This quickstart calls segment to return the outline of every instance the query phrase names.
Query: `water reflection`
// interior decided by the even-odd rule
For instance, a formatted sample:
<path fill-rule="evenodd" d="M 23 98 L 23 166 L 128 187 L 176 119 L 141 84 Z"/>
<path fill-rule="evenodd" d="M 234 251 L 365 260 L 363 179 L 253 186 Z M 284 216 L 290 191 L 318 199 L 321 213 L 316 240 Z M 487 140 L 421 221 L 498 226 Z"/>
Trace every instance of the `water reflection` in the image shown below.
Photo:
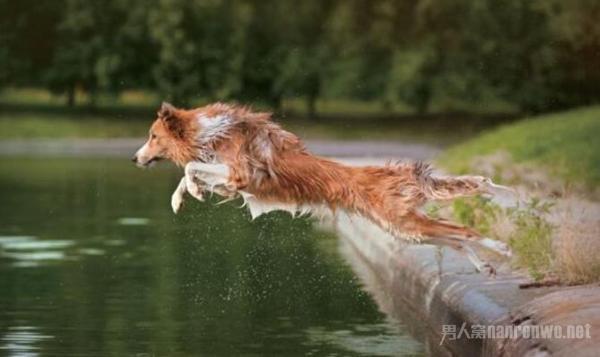
<path fill-rule="evenodd" d="M 421 346 L 406 334 L 402 326 L 387 322 L 366 292 L 361 290 L 354 275 L 337 254 L 337 239 L 331 234 L 314 230 L 309 220 L 291 220 L 287 214 L 274 213 L 251 222 L 247 214 L 233 205 L 216 206 L 190 201 L 178 217 L 170 212 L 169 197 L 181 174 L 164 166 L 151 171 L 138 170 L 127 163 L 114 160 L 1 159 L 0 192 L 4 201 L 0 208 L 0 344 L 13 355 L 19 345 L 23 352 L 51 355 L 240 355 L 413 355 L 422 353 Z M 15 330 L 15 326 L 37 326 L 28 330 Z"/>
<path fill-rule="evenodd" d="M 30 357 L 39 356 L 41 348 L 38 345 L 41 341 L 54 338 L 52 336 L 41 334 L 37 328 L 32 326 L 12 326 L 7 329 L 7 332 L 4 336 L 0 337 L 0 351 L 4 351 L 8 355 L 24 357 Z"/>
<path fill-rule="evenodd" d="M 312 345 L 319 346 L 323 344 L 333 345 L 349 352 L 353 352 L 360 355 L 373 356 L 419 355 L 422 351 L 422 345 L 410 337 L 405 334 L 403 326 L 399 325 L 397 321 L 385 321 L 380 323 L 363 323 L 352 325 L 343 324 L 339 329 L 333 330 L 323 327 L 311 327 L 306 331 L 309 339 L 306 345 Z"/>
<path fill-rule="evenodd" d="M 149 220 L 148 218 L 138 217 L 122 217 L 117 220 L 118 223 L 122 225 L 144 225 L 148 224 Z"/>

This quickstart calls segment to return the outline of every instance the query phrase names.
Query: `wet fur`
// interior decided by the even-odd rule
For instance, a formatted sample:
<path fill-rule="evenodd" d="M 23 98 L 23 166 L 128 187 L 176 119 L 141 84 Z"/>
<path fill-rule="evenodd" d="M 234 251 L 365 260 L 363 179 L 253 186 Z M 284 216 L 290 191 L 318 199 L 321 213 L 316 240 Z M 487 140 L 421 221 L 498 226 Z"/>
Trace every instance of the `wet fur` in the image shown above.
<path fill-rule="evenodd" d="M 365 216 L 384 229 L 398 237 L 453 237 L 479 240 L 481 236 L 472 229 L 444 221 L 432 219 L 420 212 L 420 208 L 429 200 L 448 200 L 463 196 L 490 193 L 495 186 L 489 179 L 479 176 L 435 177 L 430 166 L 421 162 L 395 162 L 382 166 L 352 167 L 314 155 L 307 151 L 300 139 L 273 122 L 269 113 L 255 112 L 246 107 L 217 103 L 192 110 L 183 110 L 164 105 L 150 131 L 160 131 L 162 138 L 167 137 L 156 150 L 161 158 L 169 159 L 182 166 L 192 162 L 223 164 L 229 168 L 227 181 L 221 188 L 221 194 L 232 196 L 241 193 L 265 205 L 292 207 L 300 211 L 305 207 L 326 207 L 332 210 L 342 209 Z"/>

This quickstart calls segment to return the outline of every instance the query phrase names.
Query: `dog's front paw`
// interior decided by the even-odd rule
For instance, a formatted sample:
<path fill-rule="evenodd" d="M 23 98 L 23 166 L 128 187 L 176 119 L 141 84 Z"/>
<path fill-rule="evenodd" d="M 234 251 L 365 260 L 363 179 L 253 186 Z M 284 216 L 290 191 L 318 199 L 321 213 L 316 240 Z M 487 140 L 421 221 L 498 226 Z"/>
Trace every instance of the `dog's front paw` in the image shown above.
<path fill-rule="evenodd" d="M 171 206 L 174 213 L 177 214 L 181 208 L 183 204 L 183 195 L 176 191 L 172 196 L 171 199 Z"/>
<path fill-rule="evenodd" d="M 204 201 L 203 193 L 204 191 L 201 186 L 196 186 L 191 189 L 188 188 L 188 191 L 192 197 L 193 197 L 200 201 Z"/>
<path fill-rule="evenodd" d="M 204 194 L 204 188 L 202 184 L 195 182 L 193 178 L 191 176 L 187 176 L 185 177 L 186 187 L 186 191 L 193 197 L 200 201 L 204 201 L 203 192 Z"/>

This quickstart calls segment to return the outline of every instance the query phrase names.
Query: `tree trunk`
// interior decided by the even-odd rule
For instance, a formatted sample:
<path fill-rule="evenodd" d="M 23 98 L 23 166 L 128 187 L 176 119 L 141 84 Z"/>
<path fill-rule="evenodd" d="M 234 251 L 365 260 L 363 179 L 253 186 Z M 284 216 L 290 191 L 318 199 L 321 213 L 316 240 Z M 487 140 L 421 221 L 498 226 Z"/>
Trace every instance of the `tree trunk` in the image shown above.
<path fill-rule="evenodd" d="M 307 103 L 307 114 L 310 119 L 318 119 L 318 116 L 316 106 L 317 100 L 319 96 L 320 90 L 320 78 L 318 74 L 314 74 L 310 79 L 308 84 Z"/>
<path fill-rule="evenodd" d="M 274 113 L 281 113 L 283 104 L 283 99 L 281 94 L 279 93 L 277 93 L 272 95 L 270 100 L 273 108 Z"/>
<path fill-rule="evenodd" d="M 429 109 L 430 104 L 432 95 L 432 90 L 430 87 L 429 83 L 425 83 L 418 88 L 417 89 L 416 107 L 418 115 L 423 115 L 427 113 Z"/>
<path fill-rule="evenodd" d="M 382 100 L 381 104 L 383 112 L 387 114 L 392 112 L 393 108 L 392 102 L 390 99 L 386 98 Z"/>
<path fill-rule="evenodd" d="M 317 96 L 311 94 L 307 96 L 307 113 L 308 119 L 317 119 L 318 117 L 316 106 Z"/>
<path fill-rule="evenodd" d="M 67 90 L 67 106 L 70 107 L 74 107 L 76 98 L 75 86 L 74 84 L 70 84 Z"/>
<path fill-rule="evenodd" d="M 89 89 L 88 92 L 89 100 L 88 104 L 91 109 L 92 107 L 92 109 L 96 107 L 97 98 L 97 94 L 95 90 L 96 89 Z"/>

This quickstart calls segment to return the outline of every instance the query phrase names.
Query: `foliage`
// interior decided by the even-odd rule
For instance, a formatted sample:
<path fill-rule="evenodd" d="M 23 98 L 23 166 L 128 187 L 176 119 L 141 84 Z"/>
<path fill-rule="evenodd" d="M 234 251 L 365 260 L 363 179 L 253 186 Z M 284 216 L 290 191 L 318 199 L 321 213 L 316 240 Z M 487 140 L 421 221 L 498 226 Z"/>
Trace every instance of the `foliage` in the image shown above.
<path fill-rule="evenodd" d="M 434 102 L 448 103 L 444 110 L 458 110 L 452 103 L 505 101 L 525 111 L 545 111 L 599 102 L 600 95 L 596 88 L 600 75 L 597 54 L 600 49 L 600 3 L 593 1 L 528 0 L 484 1 L 456 0 L 311 0 L 307 1 L 211 0 L 109 0 L 105 1 L 59 0 L 48 2 L 0 0 L 0 86 L 43 86 L 65 95 L 69 104 L 75 104 L 77 92 L 86 91 L 93 99 L 98 92 L 118 92 L 131 88 L 158 90 L 163 96 L 184 104 L 196 98 L 233 99 L 269 104 L 279 109 L 286 98 L 303 98 L 311 116 L 316 114 L 318 99 L 377 100 L 386 111 L 407 104 L 415 111 L 428 112 Z"/>
<path fill-rule="evenodd" d="M 457 220 L 465 225 L 472 227 L 476 227 L 479 232 L 484 235 L 490 235 L 492 226 L 495 223 L 496 217 L 500 212 L 499 207 L 493 204 L 487 199 L 480 197 L 475 197 L 475 198 L 455 200 L 452 205 L 452 210 L 454 215 Z"/>
<path fill-rule="evenodd" d="M 554 263 L 555 252 L 553 248 L 553 239 L 554 227 L 547 221 L 546 217 L 552 205 L 547 202 L 542 203 L 538 200 L 532 199 L 525 207 L 504 209 L 486 199 L 481 198 L 457 199 L 452 206 L 454 216 L 459 222 L 473 227 L 484 235 L 491 236 L 496 239 L 506 240 L 515 254 L 515 263 L 520 267 L 526 268 L 534 279 L 540 280 L 555 269 Z M 508 235 L 501 238 L 495 231 L 503 220 L 508 220 L 512 226 Z"/>
<path fill-rule="evenodd" d="M 441 165 L 456 173 L 465 173 L 471 170 L 470 163 L 475 156 L 486 155 L 499 151 L 508 151 L 516 162 L 530 162 L 547 167 L 552 172 L 569 181 L 576 183 L 584 182 L 591 190 L 600 184 L 600 141 L 596 139 L 600 131 L 600 107 L 596 106 L 548 115 L 538 116 L 492 130 L 476 138 L 449 149 L 444 155 L 437 160 Z"/>
<path fill-rule="evenodd" d="M 550 207 L 548 203 L 542 204 L 538 201 L 532 200 L 525 209 L 509 211 L 509 213 L 513 218 L 515 226 L 514 233 L 509 242 L 510 245 L 516 255 L 518 264 L 527 268 L 534 279 L 541 279 L 551 270 L 555 255 L 552 245 L 552 235 L 554 227 L 544 218 L 543 214 L 547 214 Z"/>

